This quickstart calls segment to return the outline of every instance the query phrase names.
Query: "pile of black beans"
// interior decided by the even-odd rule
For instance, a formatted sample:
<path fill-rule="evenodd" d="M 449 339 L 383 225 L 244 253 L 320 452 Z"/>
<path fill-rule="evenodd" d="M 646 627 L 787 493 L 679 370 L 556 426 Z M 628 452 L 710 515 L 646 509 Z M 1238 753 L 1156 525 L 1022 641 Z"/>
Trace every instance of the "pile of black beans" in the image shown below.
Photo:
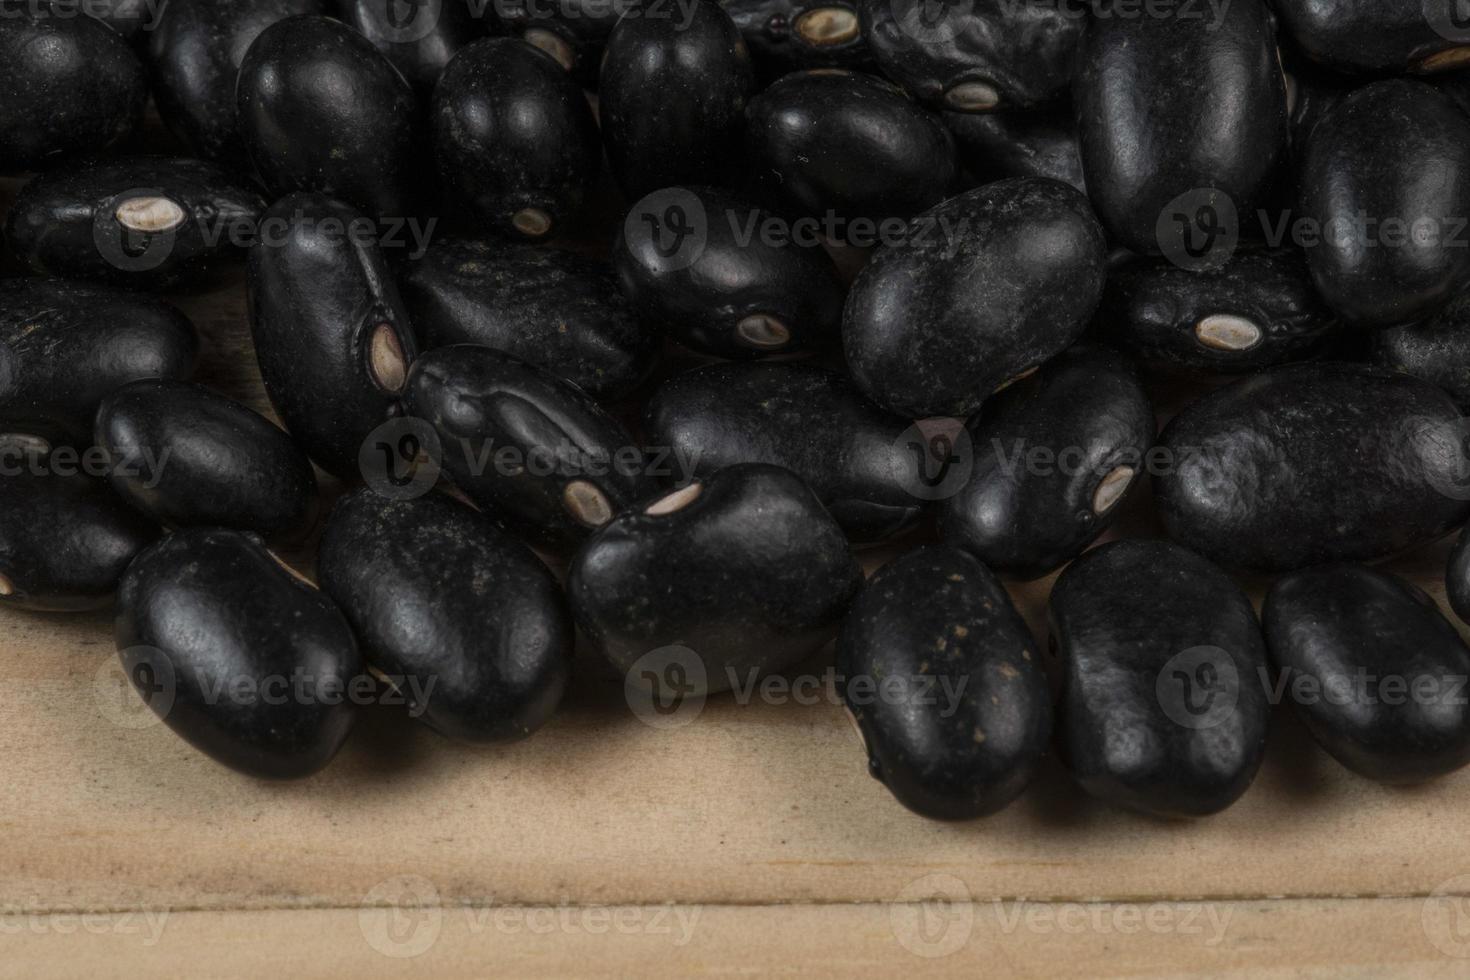
<path fill-rule="evenodd" d="M 365 701 L 389 692 L 443 737 L 489 743 L 533 734 L 564 699 L 578 638 L 618 670 L 630 705 L 657 713 L 793 670 L 830 670 L 879 779 L 914 812 L 943 820 L 985 816 L 1015 800 L 1053 749 L 1088 794 L 1161 817 L 1206 816 L 1239 799 L 1260 767 L 1273 708 L 1287 700 L 1329 755 L 1365 778 L 1401 784 L 1441 776 L 1470 762 L 1470 649 L 1428 594 L 1372 564 L 1432 545 L 1470 520 L 1470 28 L 1453 0 L 484 0 L 0 0 L 0 172 L 23 178 L 6 214 L 0 306 L 0 603 L 48 612 L 116 605 L 116 640 L 128 677 L 169 726 L 212 758 L 258 777 L 303 777 L 331 761 Z M 190 378 L 231 323 L 200 333 L 169 299 L 237 287 L 243 264 L 254 358 L 281 426 Z M 1040 649 L 1006 588 L 1058 574 L 1050 600 L 1051 647 Z M 1470 543 L 1450 557 L 1449 603 L 1470 617 Z M 893 557 L 866 582 L 855 551 L 877 545 Z M 315 554 L 315 583 L 276 555 Z M 1259 616 L 1243 586 L 1268 589 Z"/>

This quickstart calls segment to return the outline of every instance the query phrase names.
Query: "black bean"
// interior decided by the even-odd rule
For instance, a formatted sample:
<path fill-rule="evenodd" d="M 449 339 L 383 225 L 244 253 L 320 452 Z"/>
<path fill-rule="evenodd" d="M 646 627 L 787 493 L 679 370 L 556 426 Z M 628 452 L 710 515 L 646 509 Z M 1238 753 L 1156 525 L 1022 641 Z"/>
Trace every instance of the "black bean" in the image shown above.
<path fill-rule="evenodd" d="M 1453 398 L 1462 411 L 1470 411 L 1470 293 L 1463 292 L 1427 320 L 1417 323 L 1373 332 L 1372 358 L 1375 363 L 1413 376 L 1437 385 Z"/>
<path fill-rule="evenodd" d="M 1162 12 L 1118 10 L 1092 20 L 1085 34 L 1073 91 L 1087 188 L 1103 222 L 1113 237 L 1138 253 L 1171 255 L 1203 234 L 1238 236 L 1270 193 L 1286 158 L 1288 125 L 1284 82 L 1266 9 L 1261 0 L 1234 0 L 1206 11 L 1202 5 L 1170 5 Z"/>
<path fill-rule="evenodd" d="M 1470 764 L 1470 716 L 1464 693 L 1470 678 L 1470 649 L 1425 593 L 1394 576 L 1357 565 L 1337 564 L 1292 573 L 1276 581 L 1266 598 L 1261 617 L 1277 676 L 1274 682 L 1284 698 L 1293 703 L 1318 743 L 1347 768 L 1370 779 L 1393 784 L 1416 783 L 1443 775 Z"/>
<path fill-rule="evenodd" d="M 139 123 L 149 94 L 143 66 L 120 35 L 95 19 L 83 17 L 61 5 L 55 9 L 44 0 L 3 0 L 0 4 L 0 156 L 0 174 L 49 168 L 70 155 L 103 151 L 127 139 Z"/>
<path fill-rule="evenodd" d="M 124 669 L 148 705 L 185 740 L 220 763 L 253 776 L 272 779 L 305 777 L 325 767 L 346 739 L 354 719 L 354 701 L 363 697 L 362 661 L 347 620 L 327 598 L 279 562 L 253 535 L 231 530 L 199 528 L 175 532 L 136 558 L 119 587 L 115 637 Z"/>
<path fill-rule="evenodd" d="M 1252 604 L 1231 578 L 1200 556 L 1168 542 L 1133 539 L 1104 545 L 1074 562 L 1062 575 L 1051 598 L 1051 627 L 1062 665 L 1063 691 L 1058 713 L 1059 745 L 1065 761 L 1084 790 L 1100 799 L 1149 814 L 1170 818 L 1205 816 L 1227 808 L 1247 790 L 1264 755 L 1270 705 L 1261 679 L 1267 663 L 1265 645 Z"/>
<path fill-rule="evenodd" d="M 1394 79 L 1368 86 L 1346 96 L 1313 129 L 1300 165 L 1300 209 L 1314 231 L 1320 228 L 1320 242 L 1307 249 L 1314 282 L 1325 301 L 1348 322 L 1371 327 L 1400 325 L 1428 317 L 1445 305 L 1470 275 L 1470 240 L 1465 223 L 1470 219 L 1470 180 L 1460 176 L 1470 172 L 1470 118 L 1447 96 L 1424 83 Z"/>
<path fill-rule="evenodd" d="M 435 154 L 448 197 L 495 232 L 532 239 L 552 237 L 578 210 L 602 163 L 597 125 L 582 90 L 547 54 L 516 38 L 488 38 L 464 48 L 445 71 L 434 93 L 432 113 Z"/>
<path fill-rule="evenodd" d="M 309 459 L 284 432 L 253 411 L 199 385 L 170 380 L 143 380 L 122 386 L 102 400 L 95 423 L 95 443 L 107 453 L 109 477 L 116 492 L 155 520 L 169 527 L 216 526 L 255 532 L 266 538 L 300 535 L 315 516 L 318 486 Z"/>
<path fill-rule="evenodd" d="M 106 482 L 84 472 L 79 458 L 77 467 L 63 473 L 54 460 L 6 449 L 0 453 L 0 604 L 45 611 L 77 611 L 107 605 L 131 560 L 158 537 L 159 529 L 113 493 Z"/>
<path fill-rule="evenodd" d="M 596 86 L 606 43 L 613 29 L 624 14 L 641 6 L 639 0 L 559 0 L 555 3 L 544 3 L 537 0 L 498 0 L 490 7 L 510 32 L 547 53 L 581 85 Z M 673 9 L 670 4 L 656 8 L 664 12 Z"/>
<path fill-rule="evenodd" d="M 405 391 L 405 405 L 412 416 L 427 421 L 437 434 L 443 466 L 463 492 L 493 516 L 508 519 L 534 540 L 553 547 L 573 547 L 625 508 L 656 491 L 640 449 L 625 429 L 582 391 L 542 369 L 502 351 L 471 345 L 458 345 L 427 352 L 414 363 Z"/>
<path fill-rule="evenodd" d="M 1097 322 L 1099 338 L 1134 354 L 1153 367 L 1195 374 L 1248 373 L 1283 362 L 1305 359 L 1321 348 L 1339 322 L 1314 290 L 1303 253 L 1296 248 L 1274 250 L 1242 250 L 1220 268 L 1192 272 L 1166 259 L 1136 259 L 1110 272 Z"/>
<path fill-rule="evenodd" d="M 531 551 L 472 509 L 440 493 L 398 502 L 364 487 L 337 503 L 325 529 L 318 564 L 322 589 L 342 608 L 359 638 L 369 669 L 387 678 L 404 695 L 410 713 L 444 736 L 470 742 L 506 741 L 525 737 L 541 727 L 557 708 L 568 681 L 574 630 L 560 590 L 550 572 Z"/>
<path fill-rule="evenodd" d="M 641 324 L 619 289 L 616 274 L 607 262 L 553 248 L 475 240 L 437 238 L 401 278 L 401 290 L 423 350 L 458 344 L 477 344 L 501 349 L 545 369 L 600 399 L 619 399 L 632 393 L 651 373 L 659 354 L 659 334 Z"/>
<path fill-rule="evenodd" d="M 920 815 L 947 821 L 989 816 L 1010 804 L 1029 785 L 1049 744 L 1052 718 L 1051 693 L 1029 630 L 996 577 L 978 560 L 956 548 L 940 545 L 913 551 L 885 565 L 855 598 L 838 640 L 837 671 L 843 679 L 844 700 L 864 740 L 871 771 L 904 805 Z"/>
<path fill-rule="evenodd" d="M 568 591 L 575 619 L 596 648 L 629 677 L 628 685 L 656 697 L 659 683 L 677 683 L 685 693 L 709 693 L 745 685 L 759 676 L 795 665 L 831 640 L 863 578 L 839 526 L 829 517 L 814 494 L 789 470 L 761 464 L 729 466 L 703 482 L 692 483 L 639 510 L 622 513 L 592 538 L 577 554 L 569 571 Z"/>
<path fill-rule="evenodd" d="M 359 476 L 359 458 L 369 433 L 399 412 L 397 403 L 417 347 L 390 270 L 377 244 L 373 222 L 346 205 L 317 194 L 300 193 L 283 198 L 266 213 L 261 226 L 269 230 L 250 251 L 247 282 L 252 334 L 264 386 L 278 415 L 309 456 L 332 474 L 350 480 Z"/>
<path fill-rule="evenodd" d="M 1073 111 L 1068 105 L 1058 108 L 1017 112 L 969 113 L 946 111 L 941 114 L 944 123 L 955 139 L 960 160 L 975 182 L 984 183 L 1015 177 L 1047 177 L 1067 183 L 1086 194 L 1086 189 Z"/>
<path fill-rule="evenodd" d="M 1470 464 L 1462 447 L 1464 421 L 1450 397 L 1428 383 L 1377 368 L 1351 364 L 1325 363 L 1278 367 L 1205 396 L 1178 415 L 1159 438 L 1167 464 L 1155 479 L 1161 514 L 1172 538 L 1225 565 L 1261 571 L 1285 571 L 1333 561 L 1373 561 L 1430 542 L 1464 523 L 1470 514 Z"/>
<path fill-rule="evenodd" d="M 44 453 L 57 443 L 91 445 L 93 418 L 102 398 L 125 383 L 145 378 L 185 379 L 192 373 L 199 350 L 199 339 L 188 317 L 160 300 L 99 285 L 47 279 L 16 279 L 0 282 L 0 440 Z"/>
<path fill-rule="evenodd" d="M 290 16 L 329 13 L 329 0 L 167 0 L 147 38 L 147 52 L 159 113 L 169 128 L 201 156 L 236 168 L 249 168 L 248 151 L 237 130 L 236 87 L 241 65 L 253 42 L 266 28 Z"/>
<path fill-rule="evenodd" d="M 114 160 L 81 160 L 36 177 L 20 190 L 7 221 L 7 236 L 18 257 L 33 270 L 47 274 L 101 280 L 134 287 L 154 289 L 207 287 L 220 280 L 253 240 L 265 203 L 255 186 L 214 164 L 186 158 L 133 157 Z"/>
<path fill-rule="evenodd" d="M 859 219 L 871 222 L 908 218 L 938 203 L 950 192 L 956 180 L 957 166 L 953 140 L 937 117 L 911 102 L 897 86 L 871 75 L 832 69 L 791 73 L 757 95 L 748 105 L 746 148 L 754 178 L 795 209 L 846 226 Z M 836 226 L 833 237 L 847 240 L 855 229 Z"/>
<path fill-rule="evenodd" d="M 814 365 L 795 362 L 709 365 L 677 375 L 662 385 L 645 406 L 644 434 L 651 447 L 672 453 L 673 460 L 687 460 L 692 470 L 679 476 L 706 478 L 729 466 L 744 463 L 766 463 L 789 468 L 805 480 L 844 530 L 857 541 L 873 541 L 896 533 L 917 522 L 923 510 L 922 460 L 912 452 L 909 420 L 883 411 L 860 394 L 846 377 Z"/>
<path fill-rule="evenodd" d="M 1085 551 L 1115 520 L 1123 497 L 1145 474 L 1147 454 L 1156 433 L 1154 409 L 1127 359 L 1105 348 L 1075 347 L 1046 364 L 1037 375 L 1006 390 L 967 424 L 974 467 L 961 489 L 941 505 L 940 523 L 942 539 L 974 553 L 994 571 L 1023 578 L 1040 578 Z"/>
<path fill-rule="evenodd" d="M 976 2 L 935 5 L 922 0 L 862 0 L 864 33 L 883 72 L 926 105 L 970 113 L 1032 108 L 1065 97 L 1074 73 L 1078 46 L 1087 21 L 1085 13 L 1053 0 L 980 0 Z"/>
<path fill-rule="evenodd" d="M 630 201 L 673 184 L 713 182 L 738 162 L 746 103 L 756 89 L 749 51 L 734 22 L 715 0 L 690 0 L 680 20 L 667 16 L 629 16 L 620 21 L 608 40 L 599 86 L 601 124 L 611 170 Z"/>
<path fill-rule="evenodd" d="M 836 345 L 846 291 L 833 262 L 817 237 L 793 237 L 796 227 L 782 217 L 723 191 L 699 187 L 669 187 L 642 198 L 627 216 L 613 245 L 613 257 L 624 291 L 642 315 L 694 350 L 727 358 L 747 358 Z"/>
<path fill-rule="evenodd" d="M 1463 68 L 1470 60 L 1463 24 L 1454 19 L 1457 7 L 1453 0 L 1334 0 L 1329 4 L 1312 0 L 1275 0 L 1275 7 L 1283 29 L 1301 50 L 1318 62 L 1342 71 L 1378 74 L 1399 74 L 1411 71 L 1428 73 Z"/>
<path fill-rule="evenodd" d="M 461 48 L 485 36 L 484 23 L 473 15 L 471 4 L 483 7 L 479 0 L 437 0 L 401 7 L 398 0 L 340 0 L 340 17 L 347 24 L 365 36 L 408 80 L 423 98 L 430 95 L 444 69 Z"/>
<path fill-rule="evenodd" d="M 772 80 L 792 71 L 821 68 L 877 70 L 871 51 L 862 35 L 859 5 L 855 0 L 723 0 L 723 5 L 746 41 L 760 75 Z"/>
<path fill-rule="evenodd" d="M 412 214 L 423 190 L 422 143 L 423 120 L 414 93 L 406 79 L 360 34 L 336 20 L 320 16 L 299 16 L 279 20 L 259 34 L 242 61 L 237 83 L 238 128 L 253 163 L 269 190 L 277 197 L 296 191 L 319 191 L 379 217 L 401 217 Z"/>
<path fill-rule="evenodd" d="M 906 240 L 880 248 L 852 286 L 844 315 L 843 340 L 849 366 L 860 388 L 879 405 L 911 418 L 941 415 L 968 415 L 999 388 L 1067 347 L 1082 334 L 1101 297 L 1107 256 L 1105 236 L 1085 197 L 1072 187 L 1047 179 L 1021 178 L 989 184 L 948 201 L 916 219 Z"/>

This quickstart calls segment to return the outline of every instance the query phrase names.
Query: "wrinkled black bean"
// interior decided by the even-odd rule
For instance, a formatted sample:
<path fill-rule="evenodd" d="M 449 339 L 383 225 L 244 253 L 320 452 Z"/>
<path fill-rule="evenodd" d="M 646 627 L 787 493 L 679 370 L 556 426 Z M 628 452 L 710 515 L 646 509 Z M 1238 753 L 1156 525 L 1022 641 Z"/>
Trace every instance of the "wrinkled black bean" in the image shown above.
<path fill-rule="evenodd" d="M 304 533 L 315 514 L 318 487 L 310 461 L 282 430 L 251 410 L 201 386 L 179 381 L 142 379 L 115 390 L 102 401 L 96 416 L 95 441 L 107 454 L 109 479 L 118 494 L 160 523 L 170 527 L 217 526 L 255 532 L 267 538 Z"/>
<path fill-rule="evenodd" d="M 1153 409 L 1128 359 L 1104 348 L 1073 347 L 1041 368 L 1037 375 L 1006 390 L 967 424 L 973 467 L 964 485 L 940 506 L 941 538 L 976 554 L 991 570 L 1023 578 L 1039 578 L 1080 554 L 1110 526 L 1125 495 L 1144 474 L 1146 455 L 1157 431 Z"/>
<path fill-rule="evenodd" d="M 597 125 L 582 90 L 550 57 L 525 42 L 510 38 L 487 38 L 464 48 L 446 69 L 434 94 L 432 113 L 435 156 L 448 197 L 497 232 L 533 239 L 552 237 L 578 211 L 602 163 Z"/>
<path fill-rule="evenodd" d="M 76 611 L 107 605 L 131 560 L 158 537 L 159 529 L 108 489 L 106 482 L 79 470 L 64 473 L 36 457 L 20 457 L 6 451 L 0 471 L 0 604 L 41 611 Z"/>
<path fill-rule="evenodd" d="M 255 167 L 271 193 L 278 197 L 296 191 L 320 191 L 379 217 L 402 217 L 416 213 L 424 188 L 422 120 L 418 103 L 409 82 L 360 34 L 336 20 L 318 15 L 281 19 L 260 33 L 245 55 L 237 77 L 238 129 Z"/>
<path fill-rule="evenodd" d="M 815 237 L 803 240 L 784 233 L 788 227 L 781 216 L 718 189 L 695 187 L 669 187 L 642 198 L 628 214 L 613 245 L 613 257 L 624 291 L 642 315 L 694 350 L 728 358 L 746 358 L 833 345 L 838 338 L 846 289 L 830 256 Z"/>
<path fill-rule="evenodd" d="M 300 193 L 283 198 L 262 219 L 280 228 L 251 248 L 247 281 L 252 335 L 264 385 L 277 414 L 310 457 L 330 472 L 349 481 L 359 476 L 359 458 L 368 434 L 399 411 L 397 402 L 417 347 L 391 272 L 378 246 L 372 222 L 346 205 L 317 194 Z"/>
<path fill-rule="evenodd" d="M 685 18 L 632 16 L 622 19 L 609 38 L 599 80 L 600 118 L 611 170 L 630 202 L 667 185 L 713 181 L 738 163 L 746 103 L 757 89 L 749 52 L 737 26 L 715 0 L 690 0 Z"/>
<path fill-rule="evenodd" d="M 860 218 L 872 223 L 894 218 L 906 219 L 938 203 L 950 192 L 956 180 L 957 166 L 953 139 L 937 117 L 912 103 L 898 87 L 880 78 L 856 72 L 823 69 L 789 74 L 750 100 L 747 110 L 746 148 L 753 177 L 795 209 L 831 220 L 835 239 L 852 240 L 857 229 L 845 227 Z"/>
<path fill-rule="evenodd" d="M 1220 268 L 1194 272 L 1183 269 L 1166 259 L 1138 258 L 1110 272 L 1097 322 L 1099 337 L 1139 357 L 1151 366 L 1198 374 L 1247 373 L 1288 361 L 1304 359 L 1319 349 L 1339 322 L 1314 291 L 1302 251 L 1290 248 L 1275 250 L 1242 250 Z"/>
<path fill-rule="evenodd" d="M 650 447 L 671 452 L 675 460 L 687 460 L 693 471 L 680 476 L 706 478 L 729 466 L 744 463 L 766 463 L 789 468 L 805 480 L 844 530 L 857 541 L 875 541 L 916 523 L 924 507 L 923 460 L 915 451 L 909 421 L 880 409 L 862 396 L 845 376 L 799 361 L 709 365 L 674 376 L 657 390 L 645 408 L 643 432 Z"/>
<path fill-rule="evenodd" d="M 1267 662 L 1265 644 L 1250 600 L 1228 575 L 1198 555 L 1169 542 L 1133 539 L 1107 544 L 1086 554 L 1063 571 L 1051 598 L 1052 637 L 1062 661 L 1063 690 L 1058 712 L 1059 745 L 1065 761 L 1084 790 L 1100 799 L 1149 814 L 1170 818 L 1205 816 L 1227 808 L 1243 794 L 1253 779 L 1264 754 L 1270 707 L 1261 678 Z"/>
<path fill-rule="evenodd" d="M 936 5 L 924 0 L 862 0 L 864 34 L 883 72 L 926 105 L 973 113 L 1031 108 L 1064 97 L 1074 74 L 1078 46 L 1087 21 L 1085 12 L 1064 0 L 984 0 Z"/>
<path fill-rule="evenodd" d="M 94 412 L 104 396 L 120 386 L 142 378 L 187 378 L 193 371 L 199 348 L 199 339 L 188 317 L 160 300 L 99 285 L 48 279 L 13 279 L 0 282 L 0 434 L 0 441 L 44 452 L 57 443 L 91 445 Z"/>
<path fill-rule="evenodd" d="M 1137 252 L 1175 256 L 1176 250 L 1199 248 L 1207 253 L 1248 228 L 1270 193 L 1286 156 L 1288 127 L 1285 86 L 1266 9 L 1261 0 L 1234 0 L 1217 8 L 1175 5 L 1160 13 L 1134 11 L 1093 18 L 1085 34 L 1073 91 L 1087 188 L 1106 228 L 1123 244 Z"/>
<path fill-rule="evenodd" d="M 157 25 L 149 31 L 147 53 L 159 112 L 166 125 L 201 156 L 238 169 L 249 167 L 248 151 L 237 130 L 236 86 L 241 66 L 254 40 L 271 25 L 290 16 L 329 13 L 330 0 L 169 0 L 159 12 Z"/>
<path fill-rule="evenodd" d="M 1083 333 L 1101 297 L 1107 256 L 1105 236 L 1085 197 L 1072 187 L 1046 179 L 1022 178 L 989 184 L 947 201 L 916 219 L 907 240 L 880 248 L 852 286 L 844 315 L 843 340 L 849 366 L 860 388 L 877 403 L 911 419 L 939 415 L 968 415 L 1001 386 L 1066 348 Z"/>
<path fill-rule="evenodd" d="M 17 255 L 34 271 L 71 277 L 96 279 L 140 288 L 157 289 L 208 286 L 217 280 L 253 240 L 265 202 L 255 187 L 216 165 L 185 158 L 135 157 L 113 160 L 81 160 L 36 177 L 21 190 L 7 220 L 7 236 Z"/>
<path fill-rule="evenodd" d="M 978 559 L 955 548 L 941 545 L 918 549 L 885 565 L 855 598 L 838 640 L 837 671 L 844 680 L 844 700 L 864 739 L 871 773 L 912 811 L 934 819 L 961 820 L 991 815 L 1009 805 L 1032 780 L 1049 744 L 1052 718 L 1051 691 L 1030 631 L 997 578 Z"/>
<path fill-rule="evenodd" d="M 363 697 L 362 661 L 347 620 L 328 599 L 281 564 L 253 535 L 232 530 L 199 528 L 174 532 L 139 556 L 128 569 L 119 588 L 115 638 L 124 669 L 149 707 L 190 744 L 224 765 L 253 776 L 272 779 L 305 777 L 325 767 L 346 739 L 354 719 L 354 701 Z"/>
<path fill-rule="evenodd" d="M 659 354 L 659 333 L 643 326 L 620 291 L 614 270 L 603 261 L 553 248 L 462 239 L 437 239 L 401 278 L 401 291 L 423 350 L 458 344 L 477 344 L 501 349 L 545 369 L 599 399 L 624 398 L 648 378 Z"/>
<path fill-rule="evenodd" d="M 409 712 L 446 737 L 473 742 L 505 741 L 526 737 L 541 727 L 556 710 L 567 684 L 574 633 L 561 591 L 550 572 L 531 551 L 472 509 L 440 493 L 398 502 L 364 487 L 338 502 L 323 535 L 318 567 L 323 591 L 341 607 L 358 636 L 367 664 L 392 681 L 406 698 Z"/>
<path fill-rule="evenodd" d="M 1067 183 L 1086 194 L 1086 189 L 1073 111 L 1068 105 L 1055 109 L 1008 113 L 978 113 L 942 112 L 942 119 L 956 141 L 960 160 L 974 181 L 984 183 L 1015 177 L 1047 177 Z"/>
<path fill-rule="evenodd" d="M 1464 421 L 1450 397 L 1428 383 L 1370 366 L 1326 362 L 1276 368 L 1205 396 L 1180 413 L 1160 436 L 1168 464 L 1155 480 L 1160 512 L 1172 538 L 1225 565 L 1263 571 L 1285 571 L 1333 561 L 1372 561 L 1424 544 L 1463 524 L 1470 514 L 1470 463 L 1462 446 Z"/>
<path fill-rule="evenodd" d="M 103 151 L 129 138 L 140 121 L 149 93 L 144 68 L 119 34 L 98 21 L 33 0 L 0 0 L 0 145 L 0 174 L 49 168 L 69 155 Z"/>
<path fill-rule="evenodd" d="M 1261 616 L 1276 672 L 1275 685 L 1295 707 L 1320 745 L 1347 768 L 1371 779 L 1394 784 L 1415 783 L 1447 774 L 1470 763 L 1470 713 L 1463 695 L 1470 679 L 1470 649 L 1425 593 L 1392 575 L 1355 565 L 1338 564 L 1297 572 L 1278 579 L 1267 595 Z"/>
<path fill-rule="evenodd" d="M 722 0 L 723 5 L 747 42 L 759 75 L 772 80 L 792 71 L 822 68 L 877 70 L 871 51 L 862 34 L 859 7 L 855 0 Z"/>
<path fill-rule="evenodd" d="M 1320 242 L 1306 249 L 1314 282 L 1325 301 L 1347 321 L 1369 327 L 1394 326 L 1425 318 L 1446 304 L 1470 274 L 1470 119 L 1448 96 L 1421 82 L 1393 80 L 1366 86 L 1343 98 L 1313 129 L 1299 168 L 1301 216 L 1322 232 Z"/>
<path fill-rule="evenodd" d="M 759 676 L 795 665 L 831 640 L 863 578 L 841 531 L 808 487 L 791 471 L 761 464 L 731 466 L 654 502 L 642 510 L 624 512 L 594 536 L 577 554 L 569 571 L 568 592 L 576 621 L 597 649 L 628 676 L 629 689 L 657 699 L 669 696 L 659 685 L 675 685 L 686 694 L 712 693 L 747 684 Z"/>
<path fill-rule="evenodd" d="M 535 541 L 555 547 L 572 547 L 630 505 L 656 491 L 640 450 L 625 429 L 581 390 L 538 367 L 502 351 L 474 345 L 456 345 L 424 353 L 413 365 L 405 391 L 405 405 L 412 415 L 429 423 L 437 434 L 443 466 L 461 490 L 490 514 L 510 520 Z"/>

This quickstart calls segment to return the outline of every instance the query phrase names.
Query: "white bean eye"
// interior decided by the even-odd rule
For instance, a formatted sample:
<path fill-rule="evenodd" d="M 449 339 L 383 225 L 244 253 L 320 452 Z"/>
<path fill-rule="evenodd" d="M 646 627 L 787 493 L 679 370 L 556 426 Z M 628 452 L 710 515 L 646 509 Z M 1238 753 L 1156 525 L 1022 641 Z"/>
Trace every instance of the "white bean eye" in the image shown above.
<path fill-rule="evenodd" d="M 840 45 L 855 39 L 860 34 L 860 21 L 853 11 L 839 7 L 811 9 L 801 15 L 795 23 L 796 33 L 809 44 L 820 47 Z"/>
<path fill-rule="evenodd" d="M 1095 515 L 1101 516 L 1115 506 L 1125 493 L 1136 475 L 1136 471 L 1133 467 L 1122 465 L 1109 472 L 1102 480 L 1094 494 L 1092 504 Z"/>
<path fill-rule="evenodd" d="M 969 81 L 953 86 L 944 93 L 944 101 L 947 107 L 962 112 L 988 112 L 998 107 L 1000 103 L 1000 95 L 996 88 L 989 83 L 978 81 Z"/>
<path fill-rule="evenodd" d="M 187 215 L 181 206 L 168 197 L 132 197 L 118 204 L 113 215 L 123 227 L 133 231 L 149 233 L 162 233 L 174 230 L 186 222 Z"/>
<path fill-rule="evenodd" d="M 1249 319 L 1233 315 L 1219 314 L 1206 317 L 1198 322 L 1195 329 L 1196 338 L 1204 346 L 1215 350 L 1234 352 L 1249 350 L 1260 343 L 1264 335 L 1260 327 Z"/>
<path fill-rule="evenodd" d="M 525 208 L 515 213 L 512 217 L 512 225 L 519 232 L 530 237 L 542 237 L 550 231 L 552 226 L 552 219 L 545 211 L 535 208 Z"/>
<path fill-rule="evenodd" d="M 665 516 L 679 511 L 685 508 L 701 495 L 703 488 L 702 484 L 695 482 L 670 493 L 649 505 L 644 512 L 647 516 Z"/>
<path fill-rule="evenodd" d="M 575 480 L 567 484 L 563 492 L 563 504 L 568 513 L 576 520 L 589 527 L 601 527 L 613 518 L 613 508 L 606 495 L 595 485 L 585 480 Z"/>
<path fill-rule="evenodd" d="M 392 393 L 400 392 L 406 380 L 407 370 L 406 358 L 396 333 L 391 324 L 385 322 L 377 325 L 371 337 L 369 357 L 371 374 L 375 383 L 383 390 Z"/>
<path fill-rule="evenodd" d="M 736 333 L 739 340 L 752 347 L 765 350 L 778 349 L 790 343 L 791 337 L 789 328 L 776 318 L 761 314 L 755 314 L 742 319 L 736 326 Z"/>

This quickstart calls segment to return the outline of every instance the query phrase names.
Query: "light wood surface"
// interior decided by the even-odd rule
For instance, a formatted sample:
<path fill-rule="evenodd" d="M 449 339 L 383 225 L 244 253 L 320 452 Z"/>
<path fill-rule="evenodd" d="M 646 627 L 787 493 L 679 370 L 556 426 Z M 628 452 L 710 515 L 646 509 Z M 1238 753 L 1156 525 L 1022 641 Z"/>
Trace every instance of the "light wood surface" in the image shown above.
<path fill-rule="evenodd" d="M 610 669 L 584 654 L 566 708 L 542 733 L 520 745 L 489 749 L 451 745 L 384 707 L 367 710 L 344 753 L 320 777 L 288 785 L 259 783 L 217 767 L 173 735 L 138 703 L 117 667 L 107 612 L 68 617 L 0 610 L 0 658 L 9 676 L 0 722 L 7 772 L 0 814 L 0 976 L 592 976 L 1022 975 L 1467 976 L 1470 968 L 1470 771 L 1418 789 L 1387 789 L 1353 777 L 1316 748 L 1287 710 L 1278 713 L 1265 768 L 1240 804 L 1213 819 L 1170 825 L 1119 812 L 1084 797 L 1054 763 L 1017 805 L 993 819 L 959 826 L 929 823 L 905 811 L 866 773 L 864 755 L 827 685 L 805 704 L 715 698 L 672 730 L 650 727 L 629 711 Z M 213 295 L 179 298 L 206 338 L 202 379 L 265 412 L 237 282 Z M 1443 600 L 1443 546 L 1394 565 Z M 1049 580 L 1015 588 L 1018 605 L 1042 638 Z M 1136 497 L 1124 522 L 1128 533 L 1149 530 L 1148 500 Z M 826 677 L 823 657 L 799 672 Z"/>

